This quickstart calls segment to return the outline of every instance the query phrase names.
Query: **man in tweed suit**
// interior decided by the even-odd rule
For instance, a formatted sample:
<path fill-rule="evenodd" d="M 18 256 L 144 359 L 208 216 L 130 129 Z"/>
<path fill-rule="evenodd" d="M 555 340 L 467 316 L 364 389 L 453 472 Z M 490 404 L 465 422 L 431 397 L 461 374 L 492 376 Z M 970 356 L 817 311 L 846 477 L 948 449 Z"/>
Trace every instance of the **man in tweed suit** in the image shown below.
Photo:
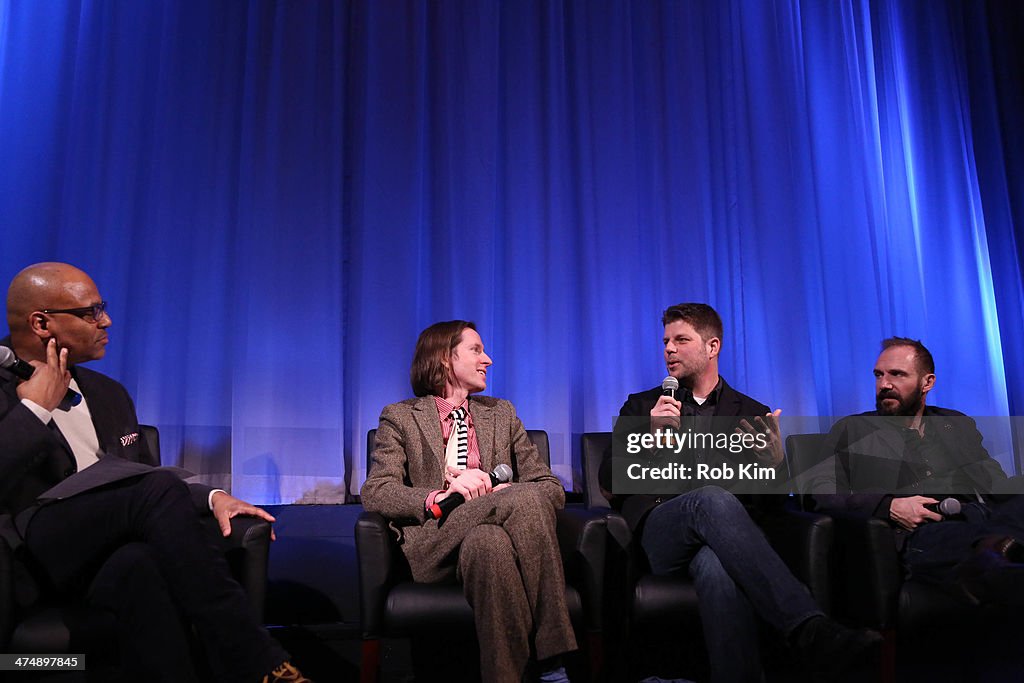
<path fill-rule="evenodd" d="M 467 600 L 473 608 L 478 638 L 482 647 L 481 670 L 483 681 L 519 683 L 529 658 L 531 636 L 543 681 L 567 680 L 558 657 L 577 648 L 564 599 L 564 580 L 555 531 L 555 510 L 564 506 L 564 492 L 559 481 L 540 459 L 509 401 L 470 395 L 485 390 L 487 369 L 492 363 L 472 322 L 462 321 L 439 322 L 423 331 L 418 339 L 410 375 L 416 398 L 387 406 L 382 412 L 370 471 L 361 491 L 364 508 L 387 516 L 412 569 L 414 579 L 421 582 L 462 581 Z M 466 499 L 446 517 L 442 525 L 427 515 L 430 507 L 456 492 Z M 501 462 L 513 468 L 513 482 L 493 487 L 488 473 Z M 464 450 L 461 460 L 451 458 L 462 429 Z"/>

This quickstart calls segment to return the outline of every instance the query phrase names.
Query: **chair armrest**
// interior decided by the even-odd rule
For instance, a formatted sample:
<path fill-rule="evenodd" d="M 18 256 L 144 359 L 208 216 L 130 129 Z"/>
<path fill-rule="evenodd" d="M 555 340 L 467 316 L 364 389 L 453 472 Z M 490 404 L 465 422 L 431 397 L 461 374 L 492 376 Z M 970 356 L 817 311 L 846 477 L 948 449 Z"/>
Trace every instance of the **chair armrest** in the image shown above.
<path fill-rule="evenodd" d="M 378 513 L 363 511 L 357 520 L 355 530 L 355 539 L 359 572 L 360 602 L 363 639 L 372 639 L 379 638 L 383 632 L 385 603 L 388 593 L 399 577 L 398 569 L 401 552 L 385 518 Z"/>
<path fill-rule="evenodd" d="M 827 515 L 790 509 L 782 511 L 761 521 L 760 525 L 772 546 L 798 579 L 808 587 L 819 606 L 826 613 L 832 613 L 832 592 L 831 563 L 834 534 L 833 519 Z"/>
<path fill-rule="evenodd" d="M 649 571 L 644 552 L 638 542 L 634 543 L 633 534 L 626 519 L 617 512 L 605 510 L 606 536 L 606 572 L 605 576 L 606 592 L 624 589 L 628 585 L 631 591 L 632 585 L 641 574 Z"/>
<path fill-rule="evenodd" d="M 573 507 L 569 507 L 556 511 L 556 532 L 567 581 L 581 591 L 588 630 L 598 633 L 602 625 L 602 607 L 604 588 L 605 556 L 607 533 L 605 517 L 608 511 Z"/>
<path fill-rule="evenodd" d="M 223 550 L 233 576 L 245 590 L 252 613 L 261 624 L 263 619 L 266 596 L 271 529 L 271 525 L 264 520 L 253 517 L 235 517 L 231 519 L 231 534 L 227 537 L 223 537 L 216 519 L 211 516 L 203 516 L 201 520 L 208 533 L 216 537 L 219 545 Z"/>
<path fill-rule="evenodd" d="M 884 629 L 895 627 L 900 589 L 903 581 L 903 573 L 892 528 L 882 519 L 848 518 L 835 516 L 837 539 L 837 567 L 842 569 L 837 578 L 838 586 L 846 600 L 843 611 L 855 623 Z"/>
<path fill-rule="evenodd" d="M 216 519 L 212 516 L 203 516 L 201 519 L 205 527 L 219 538 L 219 543 L 225 552 L 241 549 L 257 549 L 265 543 L 269 549 L 271 527 L 270 523 L 257 517 L 239 516 L 231 519 L 231 534 L 225 538 L 221 533 Z"/>
<path fill-rule="evenodd" d="M 14 572 L 13 563 L 13 553 L 5 539 L 0 538 L 0 652 L 5 652 L 13 629 L 14 611 L 13 576 Z"/>
<path fill-rule="evenodd" d="M 622 515 L 606 508 L 593 508 L 605 514 L 606 537 L 603 605 L 605 617 L 604 632 L 621 635 L 629 615 L 635 585 L 639 577 L 649 571 L 643 550 L 635 543 L 628 523 Z"/>
<path fill-rule="evenodd" d="M 617 512 L 609 511 L 605 508 L 607 530 L 608 536 L 609 551 L 624 552 L 629 548 L 632 542 L 632 534 L 628 523 L 622 515 Z"/>

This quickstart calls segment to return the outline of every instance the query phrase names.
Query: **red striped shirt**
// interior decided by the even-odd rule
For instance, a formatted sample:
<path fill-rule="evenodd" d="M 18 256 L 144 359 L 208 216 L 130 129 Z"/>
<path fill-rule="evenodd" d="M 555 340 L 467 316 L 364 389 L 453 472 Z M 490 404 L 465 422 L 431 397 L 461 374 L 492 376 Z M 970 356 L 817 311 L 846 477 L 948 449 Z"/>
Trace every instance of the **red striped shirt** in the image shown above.
<path fill-rule="evenodd" d="M 467 412 L 468 443 L 467 468 L 479 469 L 480 463 L 480 454 L 474 425 L 467 398 L 461 405 Z M 454 427 L 454 419 L 449 414 L 458 407 L 451 404 L 443 398 L 433 396 L 438 411 L 444 446 L 446 447 Z"/>
<path fill-rule="evenodd" d="M 479 449 L 472 417 L 467 398 L 461 405 L 465 407 L 466 413 L 468 450 L 467 455 L 467 469 L 479 469 L 480 463 Z M 446 449 L 448 440 L 452 434 L 454 426 L 454 420 L 450 414 L 456 407 L 441 397 L 433 396 L 438 413 L 443 439 L 443 445 Z M 425 501 L 425 508 L 429 510 L 433 504 L 435 497 L 443 490 L 436 490 L 429 493 Z"/>

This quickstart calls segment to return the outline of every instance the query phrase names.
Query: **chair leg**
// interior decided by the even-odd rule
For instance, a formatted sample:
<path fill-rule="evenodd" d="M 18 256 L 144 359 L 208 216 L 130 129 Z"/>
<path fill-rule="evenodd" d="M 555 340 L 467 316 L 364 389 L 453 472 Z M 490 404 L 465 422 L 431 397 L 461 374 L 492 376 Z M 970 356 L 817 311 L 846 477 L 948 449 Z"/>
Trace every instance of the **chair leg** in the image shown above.
<path fill-rule="evenodd" d="M 360 683 L 376 683 L 378 678 L 380 659 L 380 641 L 377 639 L 365 639 L 362 643 Z"/>
<path fill-rule="evenodd" d="M 882 631 L 883 639 L 881 650 L 881 668 L 880 677 L 881 683 L 896 683 L 896 633 L 895 629 L 886 629 Z"/>
<path fill-rule="evenodd" d="M 588 634 L 588 642 L 587 644 L 589 664 L 589 680 L 596 683 L 604 680 L 604 663 L 603 634 L 599 632 L 592 632 Z"/>

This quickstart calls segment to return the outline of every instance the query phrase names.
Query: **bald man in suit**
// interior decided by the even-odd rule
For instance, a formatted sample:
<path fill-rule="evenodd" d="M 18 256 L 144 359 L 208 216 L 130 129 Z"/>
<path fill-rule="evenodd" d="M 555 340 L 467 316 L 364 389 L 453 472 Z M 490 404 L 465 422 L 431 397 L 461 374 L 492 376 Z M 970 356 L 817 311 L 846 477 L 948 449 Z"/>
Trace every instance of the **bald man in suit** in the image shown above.
<path fill-rule="evenodd" d="M 211 667 L 220 680 L 269 683 L 307 680 L 287 661 L 288 655 L 253 618 L 241 587 L 231 578 L 224 556 L 210 543 L 198 515 L 213 513 L 225 534 L 230 533 L 230 517 L 249 514 L 273 521 L 268 513 L 217 489 L 185 483 L 173 473 L 142 464 L 150 460 L 131 398 L 119 382 L 79 365 L 104 357 L 112 320 L 94 282 L 85 272 L 65 263 L 40 263 L 24 269 L 12 281 L 7 296 L 7 318 L 11 336 L 0 343 L 35 368 L 27 382 L 0 368 L 0 534 L 16 552 L 45 594 L 83 598 L 89 605 L 114 612 L 121 663 L 134 679 L 157 681 L 197 680 L 180 617 L 193 625 L 206 645 Z M 90 634 L 70 623 L 73 642 Z M 69 387 L 83 398 L 75 405 L 65 401 Z M 27 603 L 36 597 L 25 592 L 23 582 L 20 600 Z"/>

